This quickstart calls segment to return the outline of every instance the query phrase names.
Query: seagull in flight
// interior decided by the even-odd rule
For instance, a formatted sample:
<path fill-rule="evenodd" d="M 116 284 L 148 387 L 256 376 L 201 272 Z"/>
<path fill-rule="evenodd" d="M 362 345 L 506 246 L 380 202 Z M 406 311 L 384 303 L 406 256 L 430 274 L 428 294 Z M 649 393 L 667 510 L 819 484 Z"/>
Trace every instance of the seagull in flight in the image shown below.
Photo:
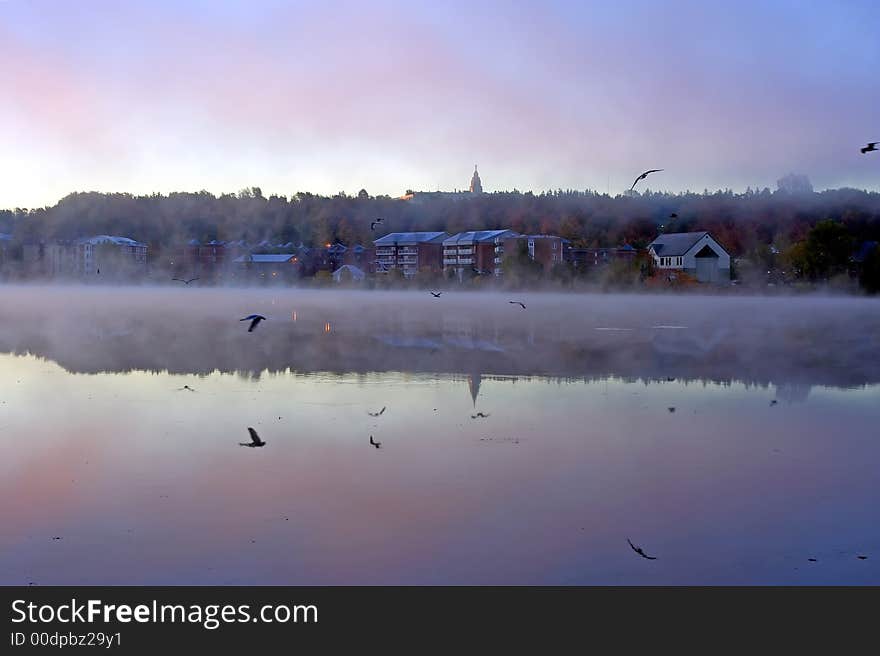
<path fill-rule="evenodd" d="M 429 290 L 431 294 L 434 298 L 438 298 L 441 296 L 442 292 L 437 292 L 431 291 Z"/>
<path fill-rule="evenodd" d="M 187 390 L 191 392 L 195 392 L 195 390 L 189 386 L 188 385 L 184 385 L 182 388 L 178 388 L 178 391 L 182 391 Z"/>
<path fill-rule="evenodd" d="M 380 411 L 373 413 L 375 412 L 368 412 L 369 415 L 373 417 L 377 417 L 383 414 L 386 409 L 385 405 Z"/>
<path fill-rule="evenodd" d="M 266 317 L 258 314 L 251 314 L 244 318 L 240 319 L 240 321 L 246 321 L 250 320 L 251 322 L 247 332 L 253 332 L 254 330 L 261 321 L 266 320 Z"/>
<path fill-rule="evenodd" d="M 633 550 L 642 557 L 649 560 L 654 560 L 658 558 L 652 557 L 645 554 L 645 553 L 641 547 L 637 547 L 627 538 L 628 543 Z"/>
<path fill-rule="evenodd" d="M 644 172 L 637 177 L 631 187 L 630 191 L 632 191 L 637 183 L 641 180 L 646 178 L 649 174 L 657 172 L 663 171 L 663 169 L 652 169 Z"/>
<path fill-rule="evenodd" d="M 866 154 L 868 152 L 876 151 L 878 150 L 877 146 L 879 142 L 869 142 L 866 146 L 861 148 L 860 151 L 862 154 Z"/>
<path fill-rule="evenodd" d="M 239 445 L 252 448 L 262 447 L 266 445 L 265 441 L 261 440 L 254 428 L 248 426 L 248 431 L 250 435 L 252 441 L 249 443 L 239 443 Z"/>
<path fill-rule="evenodd" d="M 519 301 L 514 301 L 512 300 L 508 302 L 511 304 L 515 304 L 520 305 L 522 309 L 526 309 L 526 308 L 525 304 Z"/>
<path fill-rule="evenodd" d="M 370 229 L 374 230 L 376 225 L 383 222 L 384 220 L 383 218 L 379 218 L 374 221 L 371 222 Z"/>
<path fill-rule="evenodd" d="M 478 412 L 474 415 L 470 415 L 472 419 L 481 418 L 487 418 L 491 415 L 487 414 L 482 413 L 484 412 Z"/>
<path fill-rule="evenodd" d="M 370 435 L 369 443 L 373 446 L 378 449 L 381 447 L 381 442 L 375 442 L 372 435 Z"/>
<path fill-rule="evenodd" d="M 678 218 L 678 214 L 673 212 L 669 216 L 669 218 L 674 219 Z"/>
<path fill-rule="evenodd" d="M 184 279 L 172 278 L 172 281 L 176 281 L 181 282 L 188 286 L 191 283 L 197 280 L 199 280 L 199 276 L 191 279 L 185 280 Z"/>

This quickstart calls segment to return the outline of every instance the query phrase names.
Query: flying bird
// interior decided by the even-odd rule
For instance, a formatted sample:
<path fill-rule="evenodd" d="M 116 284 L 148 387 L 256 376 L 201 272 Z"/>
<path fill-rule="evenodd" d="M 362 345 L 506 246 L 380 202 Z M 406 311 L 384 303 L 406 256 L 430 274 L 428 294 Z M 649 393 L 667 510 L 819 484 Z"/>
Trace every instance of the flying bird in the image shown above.
<path fill-rule="evenodd" d="M 377 417 L 383 414 L 387 407 L 383 406 L 383 408 L 379 411 L 374 413 L 372 412 L 368 412 L 369 416 Z"/>
<path fill-rule="evenodd" d="M 658 558 L 646 555 L 641 547 L 637 547 L 627 538 L 628 543 L 633 550 L 642 557 L 646 559 L 654 560 Z"/>
<path fill-rule="evenodd" d="M 526 309 L 526 307 L 524 303 L 518 301 L 514 301 L 512 300 L 508 302 L 511 304 L 515 304 L 520 305 L 522 309 Z"/>
<path fill-rule="evenodd" d="M 381 442 L 378 442 L 374 441 L 373 437 L 371 434 L 369 441 L 369 443 L 373 446 L 378 449 L 381 447 Z"/>
<path fill-rule="evenodd" d="M 195 390 L 189 386 L 188 385 L 184 385 L 183 387 L 178 389 L 178 391 L 182 391 L 187 390 L 191 392 L 195 392 Z"/>
<path fill-rule="evenodd" d="M 663 169 L 652 169 L 644 172 L 637 177 L 631 187 L 630 191 L 632 191 L 637 183 L 641 180 L 646 178 L 649 174 L 657 172 L 663 171 Z"/>
<path fill-rule="evenodd" d="M 674 219 L 678 218 L 678 214 L 673 212 L 669 216 L 669 218 Z"/>
<path fill-rule="evenodd" d="M 370 226 L 371 230 L 374 230 L 376 225 L 383 222 L 385 220 L 381 218 L 379 218 L 374 221 L 372 221 Z"/>
<path fill-rule="evenodd" d="M 248 431 L 250 435 L 252 441 L 249 443 L 239 443 L 239 445 L 252 448 L 262 447 L 266 445 L 265 441 L 261 440 L 254 428 L 248 427 Z"/>
<path fill-rule="evenodd" d="M 674 413 L 676 410 L 676 408 L 674 407 L 668 407 L 668 411 L 671 413 Z"/>
<path fill-rule="evenodd" d="M 771 400 L 769 405 L 772 406 L 774 406 L 778 404 L 778 402 L 776 399 L 772 399 L 774 400 Z"/>
<path fill-rule="evenodd" d="M 431 291 L 429 290 L 432 296 L 436 298 L 438 298 L 441 296 L 442 292 L 437 292 Z"/>
<path fill-rule="evenodd" d="M 184 279 L 172 278 L 172 281 L 178 281 L 184 283 L 185 285 L 189 285 L 192 282 L 199 280 L 199 276 L 191 279 L 185 280 Z"/>
<path fill-rule="evenodd" d="M 876 151 L 878 150 L 877 146 L 879 142 L 869 142 L 866 146 L 861 148 L 860 151 L 862 154 L 866 154 L 868 152 Z"/>
<path fill-rule="evenodd" d="M 480 418 L 487 418 L 491 415 L 480 412 L 477 412 L 475 415 L 471 415 L 472 420 L 473 419 Z"/>
<path fill-rule="evenodd" d="M 261 321 L 266 320 L 266 317 L 256 314 L 252 314 L 244 318 L 240 319 L 240 321 L 246 321 L 250 320 L 251 322 L 247 332 L 253 332 L 253 331 Z"/>

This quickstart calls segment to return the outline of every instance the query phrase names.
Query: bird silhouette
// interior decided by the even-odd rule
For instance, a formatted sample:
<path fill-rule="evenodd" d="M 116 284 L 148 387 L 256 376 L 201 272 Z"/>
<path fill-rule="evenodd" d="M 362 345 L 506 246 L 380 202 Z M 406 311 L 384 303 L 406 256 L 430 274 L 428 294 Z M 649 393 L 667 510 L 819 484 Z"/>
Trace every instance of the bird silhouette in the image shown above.
<path fill-rule="evenodd" d="M 678 218 L 678 214 L 676 213 L 671 213 L 669 216 L 669 218 L 674 219 Z"/>
<path fill-rule="evenodd" d="M 190 283 L 200 279 L 197 277 L 191 279 L 185 280 L 184 279 L 172 278 L 172 281 L 178 281 L 184 283 L 185 285 L 189 285 Z"/>
<path fill-rule="evenodd" d="M 254 448 L 262 447 L 266 445 L 265 441 L 261 440 L 254 428 L 248 427 L 248 431 L 250 435 L 252 441 L 249 443 L 239 443 L 239 445 L 247 447 Z"/>
<path fill-rule="evenodd" d="M 637 547 L 627 538 L 628 543 L 633 550 L 642 557 L 649 560 L 654 560 L 658 558 L 652 557 L 645 554 L 645 553 L 641 547 Z"/>
<path fill-rule="evenodd" d="M 657 172 L 663 171 L 663 169 L 652 169 L 644 172 L 637 177 L 631 187 L 630 191 L 632 191 L 637 183 L 641 180 L 646 178 L 649 174 Z"/>
<path fill-rule="evenodd" d="M 861 148 L 860 151 L 862 154 L 866 154 L 868 152 L 876 151 L 878 150 L 877 146 L 879 142 L 869 142 L 866 146 Z"/>
<path fill-rule="evenodd" d="M 379 218 L 376 220 L 371 222 L 370 229 L 374 230 L 376 225 L 383 222 L 385 220 L 381 218 Z"/>
<path fill-rule="evenodd" d="M 524 303 L 518 301 L 514 301 L 512 300 L 508 302 L 511 304 L 515 304 L 520 305 L 522 309 L 526 309 L 526 307 Z"/>
<path fill-rule="evenodd" d="M 441 296 L 442 292 L 438 292 L 430 291 L 431 295 L 436 298 L 438 298 Z"/>
<path fill-rule="evenodd" d="M 676 410 L 676 408 L 674 407 L 668 407 L 668 411 L 671 413 L 674 413 Z"/>
<path fill-rule="evenodd" d="M 378 449 L 381 447 L 381 442 L 378 442 L 374 441 L 373 437 L 371 434 L 369 441 L 369 443 L 373 446 Z"/>
<path fill-rule="evenodd" d="M 195 392 L 195 390 L 187 385 L 182 386 L 184 387 L 178 389 L 178 391 L 182 391 L 187 390 L 193 392 Z"/>
<path fill-rule="evenodd" d="M 247 332 L 253 332 L 254 330 L 261 321 L 266 320 L 266 317 L 256 314 L 251 314 L 244 318 L 240 319 L 240 321 L 246 321 L 250 320 L 251 322 Z"/>
<path fill-rule="evenodd" d="M 774 399 L 772 400 L 771 400 L 769 404 L 770 406 L 774 406 L 778 404 L 778 400 Z"/>
<path fill-rule="evenodd" d="M 380 411 L 373 413 L 375 412 L 368 412 L 369 415 L 373 417 L 377 417 L 383 414 L 386 409 L 385 405 Z"/>
<path fill-rule="evenodd" d="M 480 412 L 477 412 L 475 415 L 471 415 L 472 420 L 473 419 L 480 418 L 487 418 L 491 415 Z"/>

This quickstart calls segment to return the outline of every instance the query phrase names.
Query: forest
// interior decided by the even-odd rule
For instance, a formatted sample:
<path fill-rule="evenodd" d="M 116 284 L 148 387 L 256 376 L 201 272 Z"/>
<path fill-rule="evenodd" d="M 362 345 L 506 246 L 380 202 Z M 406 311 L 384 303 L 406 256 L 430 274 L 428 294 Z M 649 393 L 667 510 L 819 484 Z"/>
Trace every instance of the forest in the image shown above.
<path fill-rule="evenodd" d="M 347 244 L 366 244 L 388 232 L 418 230 L 455 231 L 508 228 L 525 234 L 556 234 L 570 240 L 575 247 L 612 247 L 627 244 L 644 249 L 659 232 L 707 230 L 737 259 L 762 269 L 787 266 L 792 275 L 815 281 L 844 272 L 853 255 L 867 242 L 880 241 L 880 193 L 848 188 L 815 192 L 810 189 L 790 189 L 780 184 L 774 192 L 767 188 L 735 193 L 730 190 L 679 193 L 645 192 L 613 196 L 592 191 L 560 190 L 539 193 L 514 191 L 479 194 L 467 199 L 446 198 L 404 201 L 387 196 L 371 196 L 365 189 L 354 195 L 321 196 L 305 192 L 265 196 L 257 186 L 218 196 L 205 191 L 137 196 L 124 193 L 71 193 L 49 208 L 0 210 L 0 233 L 8 234 L 8 257 L 15 258 L 22 244 L 104 234 L 129 237 L 147 243 L 151 260 L 177 250 L 188 241 L 226 240 L 317 245 L 338 241 Z M 867 269 L 876 265 L 876 252 L 867 252 Z M 371 231 L 370 223 L 382 217 L 381 230 Z"/>

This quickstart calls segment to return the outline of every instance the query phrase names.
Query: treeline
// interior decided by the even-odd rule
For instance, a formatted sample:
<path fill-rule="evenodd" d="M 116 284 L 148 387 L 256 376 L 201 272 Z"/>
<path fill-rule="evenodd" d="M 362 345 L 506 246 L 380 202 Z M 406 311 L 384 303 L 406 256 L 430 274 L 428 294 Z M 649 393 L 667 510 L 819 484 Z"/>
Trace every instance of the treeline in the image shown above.
<path fill-rule="evenodd" d="M 234 194 L 215 195 L 204 192 L 141 196 L 127 194 L 73 193 L 52 207 L 29 210 L 0 210 L 0 233 L 10 233 L 13 252 L 23 243 L 105 234 L 129 237 L 148 243 L 151 259 L 180 248 L 187 241 L 233 240 L 318 245 L 336 241 L 367 244 L 384 232 L 418 230 L 444 230 L 452 234 L 461 230 L 510 228 L 528 234 L 557 234 L 582 247 L 610 247 L 627 243 L 643 249 L 660 231 L 708 230 L 735 256 L 764 261 L 776 251 L 783 253 L 806 240 L 810 231 L 822 221 L 831 220 L 845 228 L 850 244 L 880 239 L 880 193 L 846 188 L 815 193 L 794 193 L 766 188 L 737 194 L 730 191 L 672 194 L 647 192 L 630 196 L 611 196 L 590 191 L 557 191 L 538 194 L 514 191 L 483 194 L 464 200 L 401 201 L 387 196 L 370 196 L 365 190 L 354 196 L 342 194 L 327 197 L 301 192 L 289 196 L 264 196 L 259 188 L 249 188 Z M 370 223 L 382 217 L 381 233 L 370 231 Z"/>

